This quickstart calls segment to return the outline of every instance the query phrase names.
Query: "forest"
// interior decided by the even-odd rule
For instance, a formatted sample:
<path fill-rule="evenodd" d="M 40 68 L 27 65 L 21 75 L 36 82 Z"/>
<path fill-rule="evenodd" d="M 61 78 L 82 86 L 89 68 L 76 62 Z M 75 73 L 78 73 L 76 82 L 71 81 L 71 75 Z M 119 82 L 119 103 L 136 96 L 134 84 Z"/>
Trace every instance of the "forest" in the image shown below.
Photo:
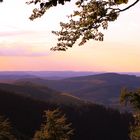
<path fill-rule="evenodd" d="M 35 135 L 40 129 L 43 123 L 46 122 L 46 118 L 43 117 L 45 111 L 53 111 L 57 109 L 63 114 L 65 114 L 66 122 L 71 124 L 71 129 L 73 130 L 73 134 L 70 137 L 71 140 L 86 140 L 84 139 L 93 140 L 100 140 L 104 139 L 111 140 L 130 140 L 130 130 L 131 126 L 135 124 L 134 118 L 131 112 L 127 112 L 127 110 L 121 110 L 121 106 L 119 109 L 106 105 L 106 106 L 92 102 L 70 94 L 57 91 L 47 86 L 45 81 L 42 85 L 40 80 L 37 84 L 36 77 L 25 78 L 24 74 L 21 76 L 11 75 L 8 76 L 6 75 L 1 78 L 0 91 L 0 115 L 4 117 L 3 119 L 7 120 L 12 129 L 10 131 L 11 136 L 18 140 L 28 140 L 33 139 Z M 112 84 L 116 85 L 120 82 L 124 81 L 128 81 L 123 79 L 129 79 L 129 82 L 130 83 L 124 83 L 132 87 L 131 80 L 136 84 L 132 86 L 134 87 L 138 86 L 139 77 L 128 75 L 123 75 L 111 73 L 109 74 L 101 74 L 90 76 L 84 76 L 72 78 L 63 79 L 65 84 L 69 80 L 80 80 L 80 84 L 76 84 L 78 88 L 81 83 L 81 81 L 89 79 L 95 79 L 95 85 L 98 83 L 97 78 L 101 80 L 106 80 L 107 78 L 108 83 L 110 78 Z M 119 95 L 114 97 L 119 98 L 120 93 L 115 93 Z M 50 80 L 50 82 L 54 82 L 56 80 Z M 16 77 L 20 78 L 15 80 L 15 76 Z M 59 82 L 58 78 L 55 82 Z M 104 90 L 109 91 L 105 87 Z M 19 79 L 22 77 L 24 79 Z"/>

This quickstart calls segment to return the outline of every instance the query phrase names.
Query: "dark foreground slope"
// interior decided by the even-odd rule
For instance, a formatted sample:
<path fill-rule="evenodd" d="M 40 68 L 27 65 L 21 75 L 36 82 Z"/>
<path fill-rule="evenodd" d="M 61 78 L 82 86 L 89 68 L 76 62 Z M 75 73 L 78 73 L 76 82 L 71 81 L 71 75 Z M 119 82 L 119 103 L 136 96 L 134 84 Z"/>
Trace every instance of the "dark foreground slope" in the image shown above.
<path fill-rule="evenodd" d="M 66 118 L 67 116 L 69 122 L 72 122 L 72 126 L 75 130 L 74 133 L 74 137 L 73 135 L 72 140 L 128 140 L 128 128 L 130 123 L 131 117 L 129 114 L 120 114 L 119 112 L 112 109 L 107 109 L 102 106 L 97 105 L 93 104 L 84 104 L 79 106 L 73 105 L 66 105 L 62 104 L 64 105 L 59 105 L 59 107 L 66 115 Z M 58 107 L 55 103 L 49 103 L 35 100 L 28 97 L 19 95 L 12 92 L 8 92 L 6 91 L 0 90 L 0 115 L 3 115 L 9 118 L 13 126 L 18 134 L 22 134 L 25 136 L 27 136 L 26 139 L 27 140 L 34 135 L 35 130 L 39 129 L 42 119 L 43 111 L 45 110 L 52 109 Z"/>
<path fill-rule="evenodd" d="M 50 102 L 65 104 L 80 104 L 85 103 L 77 97 L 75 97 L 67 93 L 63 92 L 59 92 L 55 90 L 53 90 L 49 88 L 46 86 L 40 86 L 39 84 L 35 84 L 32 82 L 21 82 L 23 83 L 14 84 L 10 84 L 0 83 L 0 88 L 1 90 L 9 92 L 9 91 L 23 96 L 27 96 L 37 100 L 45 101 Z"/>

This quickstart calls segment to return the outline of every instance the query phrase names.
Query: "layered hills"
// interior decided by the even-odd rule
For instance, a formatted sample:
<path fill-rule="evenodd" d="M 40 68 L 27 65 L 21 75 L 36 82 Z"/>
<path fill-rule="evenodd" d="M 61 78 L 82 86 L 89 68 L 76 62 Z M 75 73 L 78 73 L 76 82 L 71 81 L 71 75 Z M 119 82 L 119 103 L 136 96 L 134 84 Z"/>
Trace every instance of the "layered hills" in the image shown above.
<path fill-rule="evenodd" d="M 123 74 L 111 73 L 95 74 L 93 75 L 83 76 L 68 78 L 60 79 L 59 75 L 54 75 L 57 77 L 59 77 L 54 80 L 49 80 L 54 78 L 53 74 L 53 78 L 48 79 L 47 77 L 39 77 L 40 72 L 38 75 L 34 75 L 31 73 L 32 75 L 25 75 L 28 73 L 23 73 L 23 76 L 20 72 L 17 76 L 16 74 L 12 75 L 11 74 L 9 75 L 4 74 L 4 75 L 0 77 L 0 89 L 8 90 L 12 90 L 19 93 L 27 96 L 31 96 L 36 99 L 50 101 L 54 101 L 60 103 L 60 102 L 71 103 L 78 103 L 82 101 L 83 99 L 86 103 L 88 101 L 113 107 L 117 107 L 118 108 L 120 106 L 119 101 L 120 93 L 122 88 L 127 87 L 125 88 L 132 89 L 139 88 L 140 86 L 140 77 L 138 77 L 134 75 Z M 8 84 L 2 84 L 3 82 Z M 49 72 L 47 76 L 49 77 Z"/>
<path fill-rule="evenodd" d="M 41 77 L 29 75 L 19 76 L 15 80 L 15 76 L 5 77 L 1 78 L 0 89 L 0 115 L 3 115 L 9 119 L 15 131 L 16 136 L 21 140 L 30 140 L 33 136 L 36 130 L 40 129 L 40 125 L 43 120 L 43 111 L 57 108 L 61 109 L 68 119 L 68 121 L 72 123 L 72 128 L 74 128 L 74 135 L 71 140 L 94 140 L 92 139 L 99 140 L 128 140 L 129 126 L 133 121 L 132 115 L 128 113 L 121 113 L 117 110 L 112 109 L 104 107 L 105 106 L 94 104 L 97 103 L 114 106 L 118 106 L 119 102 L 120 91 L 122 87 L 127 87 L 132 89 L 140 87 L 140 78 L 133 75 L 129 75 L 112 73 L 106 73 L 104 74 L 92 75 L 61 79 L 53 80 L 49 80 L 45 77 Z"/>
<path fill-rule="evenodd" d="M 33 84 L 37 84 L 50 87 L 51 88 L 58 91 L 65 92 L 84 100 L 98 103 L 106 105 L 114 106 L 114 107 L 119 105 L 119 99 L 120 93 L 122 88 L 126 87 L 130 89 L 140 88 L 140 77 L 138 77 L 134 75 L 121 74 L 113 73 L 103 73 L 105 74 L 100 74 L 94 75 L 84 76 L 69 78 L 58 80 L 49 80 L 38 78 L 28 78 L 16 81 L 16 83 L 21 83 L 29 81 L 35 83 Z"/>

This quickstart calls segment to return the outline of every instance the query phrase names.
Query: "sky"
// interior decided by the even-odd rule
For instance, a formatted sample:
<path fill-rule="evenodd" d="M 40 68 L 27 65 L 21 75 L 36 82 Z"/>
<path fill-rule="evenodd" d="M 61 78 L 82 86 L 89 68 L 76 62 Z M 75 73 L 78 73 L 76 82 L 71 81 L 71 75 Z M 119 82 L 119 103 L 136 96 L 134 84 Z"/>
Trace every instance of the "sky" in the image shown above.
<path fill-rule="evenodd" d="M 59 23 L 62 21 L 65 22 L 68 20 L 66 15 L 70 15 L 76 7 L 74 6 L 75 0 L 70 3 L 68 1 L 64 6 L 60 5 L 52 8 L 48 10 L 44 16 L 40 18 L 33 21 L 28 20 L 34 6 L 25 4 L 26 0 L 6 0 L 2 3 L 0 3 L 0 71 L 52 71 L 62 71 L 66 70 L 81 71 L 94 71 L 117 72 L 140 72 L 140 32 L 140 17 L 139 19 L 140 11 L 140 2 L 136 5 L 130 9 L 122 13 L 115 22 L 109 23 L 108 29 L 103 31 L 104 35 L 104 42 L 97 42 L 93 40 L 90 41 L 83 46 L 78 46 L 77 43 L 71 48 L 64 52 L 56 52 L 50 51 L 50 48 L 55 46 L 57 42 L 57 37 L 50 32 L 53 30 L 55 31 L 60 29 Z M 135 0 L 129 0 L 131 4 Z M 123 5 L 122 8 L 126 6 L 128 5 Z"/>

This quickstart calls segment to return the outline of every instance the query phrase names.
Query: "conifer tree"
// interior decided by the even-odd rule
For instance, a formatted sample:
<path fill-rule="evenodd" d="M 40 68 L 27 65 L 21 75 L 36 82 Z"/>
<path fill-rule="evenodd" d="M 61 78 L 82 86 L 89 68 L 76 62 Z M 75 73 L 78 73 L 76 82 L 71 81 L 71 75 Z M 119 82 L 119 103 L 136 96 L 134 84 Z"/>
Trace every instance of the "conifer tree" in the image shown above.
<path fill-rule="evenodd" d="M 67 123 L 67 119 L 66 119 L 65 115 L 62 115 L 59 109 L 55 109 L 57 110 L 49 111 L 51 110 L 45 111 L 45 116 L 44 114 L 45 119 L 44 123 L 41 126 L 40 130 L 35 133 L 33 140 L 70 140 L 70 137 L 73 133 L 73 129 L 69 126 L 71 126 L 71 123 Z"/>
<path fill-rule="evenodd" d="M 5 117 L 0 116 L 0 140 L 16 140 L 16 138 L 12 135 L 11 130 L 12 132 L 12 128 L 11 128 L 9 120 L 4 118 Z"/>

